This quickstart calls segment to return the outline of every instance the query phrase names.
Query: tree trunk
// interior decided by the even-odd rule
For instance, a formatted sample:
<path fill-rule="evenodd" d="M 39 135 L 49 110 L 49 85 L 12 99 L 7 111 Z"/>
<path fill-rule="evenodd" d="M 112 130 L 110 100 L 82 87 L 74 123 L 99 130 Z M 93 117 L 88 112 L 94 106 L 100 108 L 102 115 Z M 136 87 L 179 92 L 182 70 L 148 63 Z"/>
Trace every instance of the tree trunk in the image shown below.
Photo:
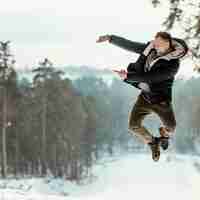
<path fill-rule="evenodd" d="M 7 177 L 7 159 L 6 142 L 6 136 L 7 120 L 7 91 L 6 87 L 3 87 L 3 115 L 2 132 L 2 177 L 5 178 Z"/>
<path fill-rule="evenodd" d="M 46 120 L 47 114 L 46 116 L 47 110 L 47 100 L 46 95 L 43 99 L 43 105 L 42 120 L 42 175 L 46 175 L 47 168 L 46 163 L 47 165 L 46 154 Z"/>
<path fill-rule="evenodd" d="M 19 144 L 18 131 L 16 127 L 16 138 L 15 151 L 16 151 L 15 154 L 15 176 L 17 177 L 19 170 Z"/>

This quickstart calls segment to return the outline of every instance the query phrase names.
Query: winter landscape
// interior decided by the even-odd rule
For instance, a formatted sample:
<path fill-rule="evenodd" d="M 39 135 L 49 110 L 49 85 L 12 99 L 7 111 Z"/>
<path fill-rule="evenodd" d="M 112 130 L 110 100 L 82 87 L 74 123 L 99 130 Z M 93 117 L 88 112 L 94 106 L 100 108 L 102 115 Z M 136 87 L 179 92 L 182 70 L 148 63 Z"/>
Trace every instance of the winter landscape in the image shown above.
<path fill-rule="evenodd" d="M 8 0 L 0 3 L 0 22 L 1 26 L 0 35 L 0 200 L 157 200 L 200 200 L 200 76 L 200 0 L 143 0 L 139 1 L 127 0 L 122 1 L 110 0 L 83 0 L 62 0 L 56 1 L 24 0 L 16 1 Z M 151 114 L 144 120 L 144 125 L 152 135 L 152 141 L 147 144 L 139 138 L 137 134 L 144 139 L 144 127 L 139 124 L 131 125 L 129 119 L 131 111 L 141 91 L 150 103 L 153 97 L 167 101 L 172 97 L 171 104 L 161 104 L 154 102 L 161 110 Z M 161 118 L 172 112 L 167 106 L 173 106 L 176 120 L 175 129 L 170 138 L 164 137 L 159 129 L 163 124 Z M 168 115 L 169 125 L 174 127 L 172 115 Z M 163 142 L 169 141 L 169 146 L 164 152 L 163 147 Z M 160 148 L 160 159 L 156 160 Z M 135 123 L 141 120 L 135 119 Z"/>

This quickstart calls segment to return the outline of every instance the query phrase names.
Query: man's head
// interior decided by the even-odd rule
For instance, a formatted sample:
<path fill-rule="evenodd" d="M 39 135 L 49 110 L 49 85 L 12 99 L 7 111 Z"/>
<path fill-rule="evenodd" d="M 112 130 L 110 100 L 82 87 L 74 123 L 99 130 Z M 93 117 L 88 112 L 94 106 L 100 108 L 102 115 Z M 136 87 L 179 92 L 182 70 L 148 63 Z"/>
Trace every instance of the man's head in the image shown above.
<path fill-rule="evenodd" d="M 154 44 L 154 48 L 158 51 L 156 52 L 163 53 L 170 51 L 172 48 L 173 50 L 172 42 L 172 38 L 170 34 L 166 32 L 157 32 L 156 36 L 155 34 Z"/>

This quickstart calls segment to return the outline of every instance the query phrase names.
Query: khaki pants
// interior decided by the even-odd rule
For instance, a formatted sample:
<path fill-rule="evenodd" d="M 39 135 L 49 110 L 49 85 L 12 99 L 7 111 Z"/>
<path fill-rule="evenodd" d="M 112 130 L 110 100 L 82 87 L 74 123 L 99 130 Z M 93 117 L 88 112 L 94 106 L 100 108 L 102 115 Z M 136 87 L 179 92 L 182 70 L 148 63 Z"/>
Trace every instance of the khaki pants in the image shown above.
<path fill-rule="evenodd" d="M 142 125 L 142 122 L 147 115 L 152 113 L 153 112 L 157 114 L 161 120 L 163 124 L 168 130 L 170 132 L 168 135 L 175 131 L 176 123 L 172 105 L 171 103 L 161 102 L 157 104 L 152 104 L 145 100 L 141 94 L 138 97 L 136 102 L 134 106 L 130 112 L 128 122 L 129 130 L 133 131 L 144 143 L 148 143 L 152 141 L 152 137 L 153 137 L 149 131 Z"/>

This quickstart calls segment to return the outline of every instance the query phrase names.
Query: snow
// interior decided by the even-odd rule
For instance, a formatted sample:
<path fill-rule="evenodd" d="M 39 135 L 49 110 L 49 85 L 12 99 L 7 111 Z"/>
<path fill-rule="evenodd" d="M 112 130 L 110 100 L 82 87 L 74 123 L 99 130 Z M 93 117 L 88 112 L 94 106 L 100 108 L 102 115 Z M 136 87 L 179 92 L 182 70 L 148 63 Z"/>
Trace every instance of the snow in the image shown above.
<path fill-rule="evenodd" d="M 114 199 L 117 200 L 135 200 L 133 199 L 142 200 L 153 199 L 172 200 L 176 199 L 187 200 L 200 200 L 200 194 L 198 190 L 200 183 L 200 173 L 199 169 L 200 163 L 200 158 L 190 155 L 177 155 L 173 154 L 162 154 L 159 162 L 153 162 L 150 154 L 131 154 L 109 158 L 105 158 L 97 163 L 95 165 L 92 170 L 94 175 L 90 182 L 82 184 L 78 184 L 67 181 L 63 179 L 41 178 L 25 178 L 17 180 L 12 179 L 0 180 L 0 200 L 41 200 L 45 199 L 50 200 L 108 200 Z"/>

